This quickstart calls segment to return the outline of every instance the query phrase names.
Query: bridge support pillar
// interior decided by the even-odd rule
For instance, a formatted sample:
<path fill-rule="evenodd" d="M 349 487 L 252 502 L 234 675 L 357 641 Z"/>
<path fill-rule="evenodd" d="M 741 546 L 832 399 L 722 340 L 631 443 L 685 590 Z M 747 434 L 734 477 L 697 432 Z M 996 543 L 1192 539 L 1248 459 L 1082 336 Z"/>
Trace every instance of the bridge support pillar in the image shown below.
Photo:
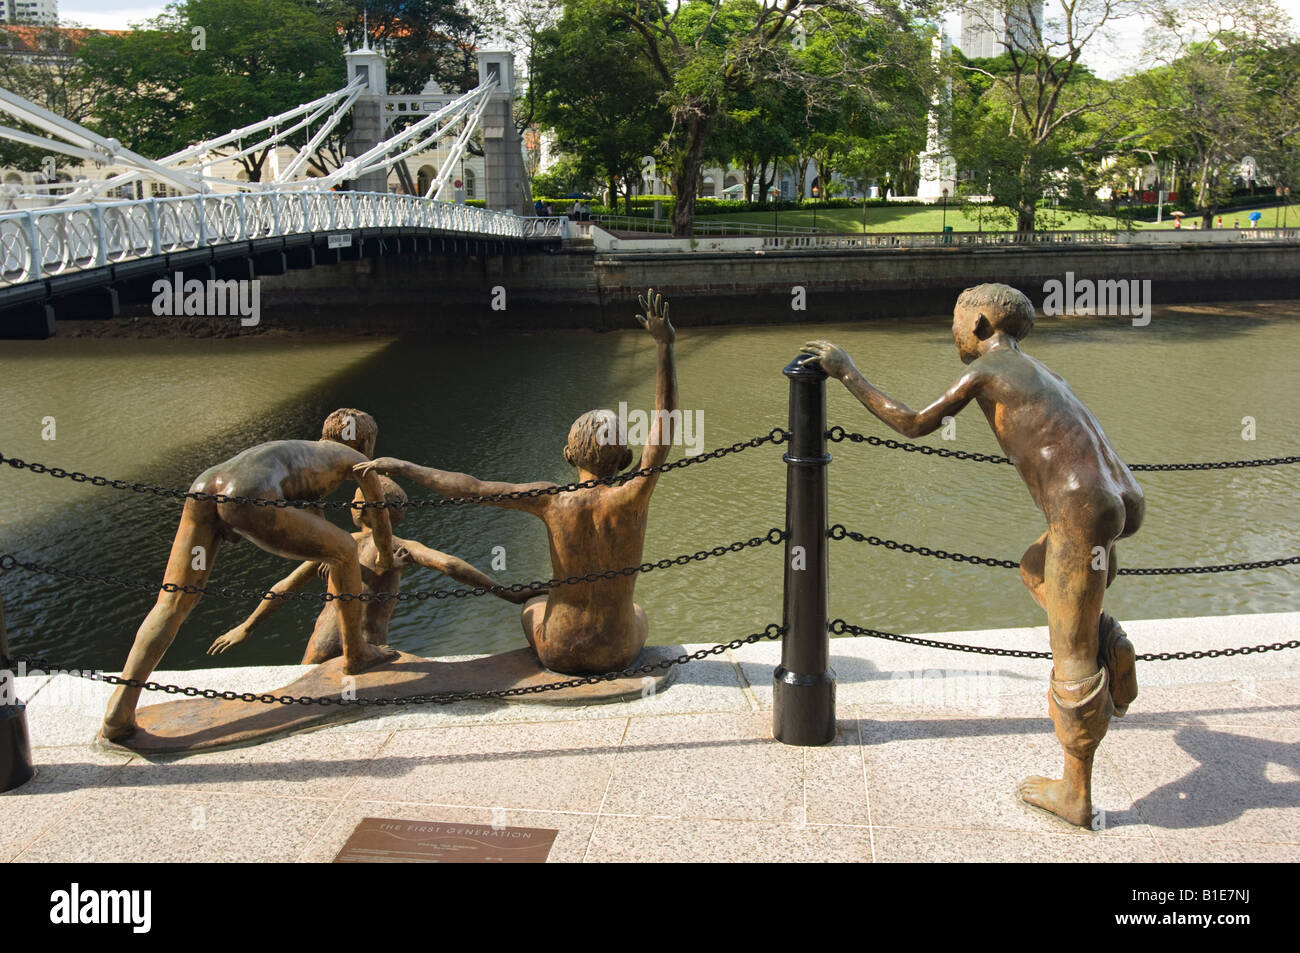
<path fill-rule="evenodd" d="M 349 157 L 358 157 L 386 140 L 384 99 L 386 92 L 386 65 L 384 56 L 366 45 L 361 49 L 345 53 L 348 82 L 359 76 L 366 81 L 365 91 L 355 100 L 351 110 L 352 127 L 345 141 L 345 154 Z M 361 176 L 347 184 L 354 191 L 387 193 L 387 170 L 380 169 Z"/>
<path fill-rule="evenodd" d="M 789 451 L 783 456 L 787 466 L 787 501 L 782 658 L 773 675 L 774 699 L 773 736 L 789 745 L 814 746 L 827 744 L 835 738 L 835 674 L 829 665 L 828 600 L 828 534 L 827 467 L 831 458 L 826 449 L 825 371 L 800 356 L 782 371 L 789 380 Z"/>
<path fill-rule="evenodd" d="M 515 212 L 522 215 L 533 214 L 520 136 L 513 119 L 513 54 L 507 51 L 484 50 L 477 53 L 480 85 L 494 78 L 499 84 L 487 104 L 480 123 L 483 136 L 485 176 L 485 204 L 487 208 Z"/>

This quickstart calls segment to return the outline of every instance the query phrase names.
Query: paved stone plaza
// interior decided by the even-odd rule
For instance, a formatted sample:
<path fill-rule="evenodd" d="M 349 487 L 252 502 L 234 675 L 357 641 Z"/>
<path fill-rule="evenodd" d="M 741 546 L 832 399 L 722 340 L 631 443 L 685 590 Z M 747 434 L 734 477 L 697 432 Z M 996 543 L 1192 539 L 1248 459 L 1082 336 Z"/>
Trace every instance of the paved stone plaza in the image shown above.
<path fill-rule="evenodd" d="M 1019 803 L 1014 786 L 1026 774 L 1059 772 L 1062 756 L 1046 712 L 1047 661 L 961 654 L 868 639 L 834 640 L 831 662 L 837 673 L 839 728 L 834 744 L 821 748 L 790 748 L 771 739 L 771 677 L 780 647 L 771 642 L 686 665 L 666 692 L 634 702 L 579 708 L 526 704 L 475 703 L 394 711 L 251 747 L 155 761 L 104 751 L 92 745 L 108 687 L 66 676 L 20 678 L 39 774 L 31 783 L 0 798 L 0 859 L 23 861 L 330 861 L 364 816 L 557 829 L 551 861 L 1300 861 L 1300 651 L 1139 665 L 1140 696 L 1125 719 L 1114 721 L 1096 759 L 1094 802 L 1105 812 L 1101 831 L 1079 831 Z M 1300 632 L 1300 613 L 1124 622 L 1138 652 L 1183 651 L 1286 641 Z M 158 681 L 243 691 L 277 688 L 306 669 L 287 666 L 158 673 Z M 1040 650 L 1047 646 L 1044 627 L 944 634 L 949 641 Z M 149 694 L 145 705 L 172 698 Z"/>

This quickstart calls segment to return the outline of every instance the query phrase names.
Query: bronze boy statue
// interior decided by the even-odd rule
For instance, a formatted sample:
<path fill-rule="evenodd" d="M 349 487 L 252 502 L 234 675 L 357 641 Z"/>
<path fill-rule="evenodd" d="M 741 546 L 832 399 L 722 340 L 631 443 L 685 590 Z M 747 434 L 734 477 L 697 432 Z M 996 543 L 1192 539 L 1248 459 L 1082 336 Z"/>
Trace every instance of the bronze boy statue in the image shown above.
<path fill-rule="evenodd" d="M 378 567 L 378 551 L 373 531 L 380 509 L 352 509 L 352 519 L 361 530 L 351 535 L 356 543 L 361 572 L 363 593 L 396 596 L 400 591 L 404 570 L 415 565 L 443 573 L 471 587 L 491 587 L 499 584 L 494 579 L 461 559 L 430 548 L 420 543 L 394 537 L 392 565 L 386 572 Z M 319 613 L 301 664 L 319 664 L 342 654 L 342 632 L 338 601 L 328 601 Z M 263 622 L 285 603 L 282 599 L 263 599 L 243 623 L 216 639 L 208 650 L 208 655 L 217 655 L 242 642 Z M 390 619 L 397 604 L 396 598 L 364 602 L 362 613 L 366 640 L 373 645 L 387 645 Z M 300 591 L 319 574 L 328 579 L 328 564 L 309 559 L 271 588 L 276 594 Z M 394 526 L 404 518 L 408 497 L 400 487 L 387 477 L 380 477 L 389 521 Z M 519 592 L 503 592 L 497 595 L 519 605 L 538 594 L 532 589 Z M 361 502 L 365 496 L 359 488 L 353 502 Z"/>
<path fill-rule="evenodd" d="M 916 412 L 869 384 L 843 350 L 824 340 L 810 342 L 802 347 L 885 424 L 908 438 L 931 433 L 973 399 L 980 405 L 1006 455 L 1012 460 L 1049 527 L 1021 558 L 1021 577 L 1034 598 L 1047 612 L 1053 662 L 1048 707 L 1066 757 L 1062 780 L 1029 777 L 1020 784 L 1021 799 L 1083 827 L 1092 823 L 1091 778 L 1094 755 L 1113 715 L 1122 716 L 1137 694 L 1134 649 L 1118 624 L 1101 610 L 1104 592 L 1117 572 L 1114 543 L 1138 530 L 1144 514 L 1143 491 L 1109 444 L 1098 422 L 1060 377 L 1020 350 L 1019 343 L 1033 327 L 1035 310 L 1023 293 L 1002 284 L 987 284 L 965 290 L 954 310 L 953 335 L 960 358 L 970 368 L 936 402 Z"/>
<path fill-rule="evenodd" d="M 165 572 L 164 584 L 205 587 L 221 542 L 247 538 L 263 549 L 290 559 L 318 561 L 330 566 L 329 591 L 334 594 L 362 592 L 356 542 L 348 532 L 308 509 L 186 499 Z M 275 500 L 311 500 L 325 497 L 346 480 L 356 480 L 368 502 L 383 500 L 378 475 L 354 472 L 353 467 L 371 457 L 378 428 L 372 416 L 355 409 L 339 409 L 325 420 L 320 441 L 284 440 L 259 444 L 204 472 L 193 483 L 189 491 Z M 179 628 L 200 599 L 199 594 L 164 590 L 140 627 L 122 673 L 124 678 L 147 680 L 174 639 Z M 395 656 L 365 641 L 361 602 L 350 600 L 339 602 L 345 673 L 357 673 Z M 126 740 L 136 729 L 135 711 L 141 689 L 120 685 L 108 704 L 101 735 L 109 741 Z M 380 508 L 373 521 L 377 568 L 385 571 L 391 566 L 393 545 L 387 513 Z"/>
<path fill-rule="evenodd" d="M 526 638 L 546 668 L 566 674 L 601 673 L 625 668 L 638 657 L 648 637 L 646 612 L 633 601 L 635 574 L 612 579 L 556 587 L 547 595 L 531 598 L 520 616 Z M 563 493 L 521 497 L 489 504 L 524 510 L 540 518 L 548 530 L 553 575 L 563 578 L 641 563 L 649 502 L 658 478 L 658 472 L 617 483 Z M 652 292 L 640 300 L 645 313 L 636 316 L 657 343 L 658 363 L 653 420 L 640 462 L 641 469 L 665 463 L 672 443 L 677 387 L 673 353 L 674 332 L 663 297 Z M 578 470 L 578 482 L 613 477 L 632 462 L 632 453 L 610 411 L 591 411 L 578 418 L 570 428 L 564 459 Z M 387 474 L 419 484 L 448 497 L 492 496 L 554 487 L 548 482 L 517 484 L 483 481 L 469 475 L 418 466 L 402 460 L 386 457 L 358 465 L 358 472 Z"/>

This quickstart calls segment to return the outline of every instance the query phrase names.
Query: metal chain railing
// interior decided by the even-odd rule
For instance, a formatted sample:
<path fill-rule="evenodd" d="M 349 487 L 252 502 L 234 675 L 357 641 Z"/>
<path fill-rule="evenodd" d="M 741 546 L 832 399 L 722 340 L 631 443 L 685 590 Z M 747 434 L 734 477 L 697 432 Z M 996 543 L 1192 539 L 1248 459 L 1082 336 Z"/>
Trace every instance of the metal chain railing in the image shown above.
<path fill-rule="evenodd" d="M 927 455 L 979 462 L 1002 464 L 1011 464 L 1011 460 L 1004 456 L 962 451 L 923 445 L 846 431 L 842 426 L 835 426 L 826 431 L 826 438 L 833 442 L 848 441 Z M 1288 465 L 1300 463 L 1300 456 L 1213 462 L 1146 464 L 1128 464 L 1128 470 L 1135 472 L 1172 471 L 1194 471 Z"/>
<path fill-rule="evenodd" d="M 837 523 L 829 528 L 827 535 L 834 540 L 849 539 L 853 541 L 918 555 L 1010 569 L 1019 569 L 1019 561 L 969 555 L 905 543 L 852 531 Z M 1116 574 L 1136 576 L 1206 574 L 1271 568 L 1288 565 L 1300 565 L 1300 556 L 1205 566 L 1151 567 L 1120 567 Z"/>
<path fill-rule="evenodd" d="M 868 637 L 933 648 L 985 655 L 1041 659 L 1052 659 L 1051 652 L 977 646 L 901 635 L 855 625 L 837 617 L 828 624 L 829 631 L 833 634 L 841 635 L 845 634 Z M 1232 648 L 1173 652 L 1145 653 L 1136 655 L 1137 661 L 1175 661 L 1254 654 L 1300 648 L 1300 639 L 1284 642 Z"/>
<path fill-rule="evenodd" d="M 787 537 L 783 530 L 773 528 L 764 535 L 702 550 L 619 569 L 611 569 L 541 581 L 479 587 L 386 593 L 283 592 L 226 586 L 212 587 L 172 583 L 155 584 L 108 574 L 74 570 L 20 560 L 11 554 L 0 554 L 0 573 L 16 568 L 29 572 L 91 581 L 120 588 L 154 593 L 160 591 L 266 601 L 345 602 L 414 602 L 536 591 L 541 592 L 564 585 L 574 585 L 635 575 L 701 561 L 750 548 L 783 542 Z"/>
<path fill-rule="evenodd" d="M 0 454 L 0 462 L 14 468 L 76 482 L 168 498 L 280 508 L 311 509 L 351 509 L 418 508 L 468 504 L 480 504 L 541 497 L 608 485 L 621 485 L 639 477 L 679 469 L 720 458 L 769 443 L 779 445 L 788 439 L 788 432 L 781 428 L 774 428 L 768 433 L 743 441 L 655 466 L 626 472 L 609 477 L 492 495 L 411 499 L 403 503 L 382 501 L 283 500 L 180 490 L 175 488 L 107 478 L 38 463 L 32 463 Z"/>
<path fill-rule="evenodd" d="M 780 638 L 785 632 L 784 626 L 772 622 L 760 632 L 675 657 L 614 672 L 573 678 L 546 684 L 487 691 L 447 692 L 391 698 L 363 698 L 295 696 L 205 689 L 133 679 L 58 665 L 38 656 L 16 654 L 10 659 L 0 659 L 0 667 L 8 668 L 11 662 L 20 662 L 49 674 L 62 673 L 95 681 L 176 695 L 266 704 L 374 707 L 401 706 L 430 703 L 447 704 L 461 701 L 503 699 L 537 694 L 626 678 L 648 675 L 753 643 Z"/>

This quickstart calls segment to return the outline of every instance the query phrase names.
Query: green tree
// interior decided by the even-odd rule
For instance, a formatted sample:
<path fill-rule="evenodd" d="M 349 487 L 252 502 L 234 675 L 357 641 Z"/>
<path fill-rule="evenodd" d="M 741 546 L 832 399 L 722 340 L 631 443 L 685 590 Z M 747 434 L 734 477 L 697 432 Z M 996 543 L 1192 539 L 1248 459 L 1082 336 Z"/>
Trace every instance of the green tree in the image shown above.
<path fill-rule="evenodd" d="M 1253 154 L 1264 160 L 1260 170 L 1278 180 L 1296 175 L 1296 137 L 1300 132 L 1300 80 L 1295 42 L 1286 17 L 1272 0 L 1195 0 L 1175 6 L 1162 0 L 1150 9 L 1164 41 L 1154 52 L 1158 65 L 1137 77 L 1135 105 L 1150 148 L 1177 158 L 1188 176 L 1191 201 L 1207 228 L 1232 189 L 1233 172 L 1242 155 Z"/>
<path fill-rule="evenodd" d="M 459 0 L 312 0 L 307 5 L 317 7 L 320 17 L 337 23 L 348 48 L 359 49 L 364 41 L 384 52 L 387 58 L 386 72 L 389 91 L 397 94 L 419 93 L 430 79 L 450 90 L 467 90 L 479 85 L 475 49 L 484 24 Z"/>
<path fill-rule="evenodd" d="M 892 0 L 777 0 L 773 4 L 744 0 L 688 0 L 675 5 L 658 0 L 632 0 L 629 10 L 623 0 L 590 0 L 623 17 L 642 38 L 643 53 L 662 80 L 674 128 L 665 163 L 671 168 L 674 202 L 674 235 L 690 236 L 701 170 L 710 152 L 710 139 L 730 97 L 769 84 L 798 88 L 809 102 L 828 102 L 854 82 L 871 82 L 871 70 L 846 46 L 831 74 L 810 72 L 796 54 L 800 45 L 832 23 L 827 19 L 832 13 L 856 21 L 873 16 L 889 21 L 902 36 L 911 31 L 910 17 Z M 837 41 L 841 34 L 827 30 Z"/>
<path fill-rule="evenodd" d="M 534 95 L 536 120 L 555 134 L 557 148 L 571 156 L 579 176 L 599 177 L 607 183 L 613 205 L 621 182 L 630 203 L 630 186 L 639 173 L 641 157 L 652 152 L 671 126 L 668 111 L 659 103 L 664 90 L 658 74 L 638 54 L 640 41 L 625 19 L 580 0 L 568 0 L 559 23 L 539 33 L 533 71 L 529 83 Z"/>
<path fill-rule="evenodd" d="M 0 86 L 64 118 L 83 124 L 92 116 L 95 106 L 109 90 L 102 80 L 90 76 L 77 53 L 86 33 L 48 28 L 37 30 L 32 38 L 40 52 L 33 53 L 25 48 L 18 37 L 0 28 Z M 49 150 L 21 144 L 8 139 L 0 139 L 0 164 L 35 171 L 50 154 Z M 47 135 L 44 130 L 18 123 L 22 131 L 42 136 Z M 65 161 L 65 157 L 53 153 L 56 166 Z M 68 165 L 79 161 L 66 157 Z"/>
<path fill-rule="evenodd" d="M 1000 23 L 1009 25 L 1020 40 L 1007 46 L 1001 55 L 987 60 L 955 59 L 956 66 L 971 77 L 966 96 L 978 102 L 963 115 L 970 125 L 955 128 L 955 136 L 965 144 L 958 152 L 959 164 L 987 176 L 996 202 L 1016 208 L 1018 231 L 1033 231 L 1038 204 L 1046 189 L 1064 181 L 1076 183 L 1080 165 L 1094 161 L 1120 145 L 1118 87 L 1095 77 L 1081 62 L 1084 52 L 1104 41 L 1107 29 L 1137 13 L 1137 3 L 1127 0 L 1048 0 L 1041 20 L 1034 17 L 1026 0 L 1004 0 L 968 6 L 971 15 L 997 31 Z"/>
<path fill-rule="evenodd" d="M 300 0 L 181 0 L 140 30 L 88 38 L 81 55 L 88 75 L 114 90 L 95 105 L 92 127 L 144 155 L 158 157 L 321 96 L 344 85 L 343 42 L 334 23 Z M 260 181 L 270 146 L 237 159 L 251 181 Z"/>

